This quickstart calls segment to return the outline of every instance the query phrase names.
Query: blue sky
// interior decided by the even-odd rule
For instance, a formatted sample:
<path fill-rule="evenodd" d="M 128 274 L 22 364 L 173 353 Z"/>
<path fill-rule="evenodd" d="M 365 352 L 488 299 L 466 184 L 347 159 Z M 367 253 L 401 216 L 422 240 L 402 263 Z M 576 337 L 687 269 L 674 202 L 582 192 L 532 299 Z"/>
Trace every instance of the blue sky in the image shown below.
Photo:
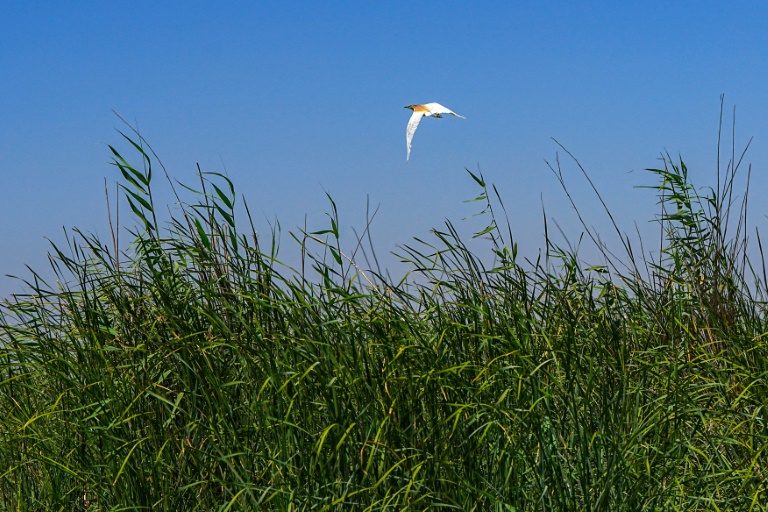
<path fill-rule="evenodd" d="M 48 239 L 63 242 L 62 226 L 107 235 L 104 179 L 113 191 L 117 173 L 109 164 L 108 144 L 121 144 L 116 129 L 122 127 L 113 110 L 138 126 L 175 179 L 193 181 L 196 162 L 208 171 L 225 171 L 248 201 L 262 231 L 277 217 L 286 233 L 307 221 L 310 228 L 325 226 L 326 190 L 339 206 L 346 244 L 353 244 L 351 227 L 363 228 L 367 198 L 380 209 L 372 229 L 380 256 L 449 219 L 458 223 L 477 208 L 461 202 L 477 192 L 463 168 L 478 169 L 502 192 L 522 254 L 534 255 L 542 243 L 542 205 L 574 240 L 581 229 L 544 161 L 556 158 L 555 137 L 580 158 L 625 230 L 648 229 L 656 211 L 654 193 L 634 187 L 654 183 L 641 169 L 657 165 L 661 151 L 683 156 L 697 185 L 714 184 L 719 96 L 725 94 L 726 111 L 737 108 L 737 147 L 755 137 L 746 161 L 753 163 L 752 223 L 764 221 L 768 62 L 768 6 L 760 2 L 288 2 L 4 2 L 0 3 L 0 181 L 0 273 L 26 276 L 25 264 L 45 270 Z M 403 105 L 438 101 L 468 118 L 425 119 L 416 134 L 410 163 L 405 164 L 405 127 L 410 113 Z M 608 224 L 575 168 L 566 164 L 566 178 L 589 223 L 605 233 Z M 18 283 L 0 277 L 0 296 L 20 289 Z M 289 236 L 282 243 L 288 257 Z"/>

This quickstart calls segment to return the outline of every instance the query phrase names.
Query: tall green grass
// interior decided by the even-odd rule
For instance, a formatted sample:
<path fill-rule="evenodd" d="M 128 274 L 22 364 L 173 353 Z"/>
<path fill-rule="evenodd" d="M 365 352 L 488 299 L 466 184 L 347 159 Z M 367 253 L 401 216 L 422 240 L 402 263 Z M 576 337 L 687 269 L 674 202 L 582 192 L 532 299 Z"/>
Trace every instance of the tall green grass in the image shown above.
<path fill-rule="evenodd" d="M 0 323 L 0 507 L 9 510 L 468 510 L 767 510 L 768 366 L 764 263 L 752 265 L 747 248 L 746 200 L 737 204 L 733 190 L 739 162 L 733 157 L 714 188 L 699 192 L 691 183 L 684 162 L 667 157 L 650 173 L 658 179 L 660 245 L 654 258 L 618 230 L 624 253 L 617 257 L 585 223 L 584 230 L 605 256 L 599 266 L 586 266 L 575 251 L 557 246 L 547 234 L 546 249 L 536 261 L 520 261 L 499 193 L 478 174 L 470 173 L 487 227 L 474 234 L 487 246 L 478 253 L 451 222 L 399 250 L 411 273 L 397 282 L 378 269 L 367 228 L 351 249 L 341 246 L 339 213 L 331 199 L 327 228 L 293 235 L 300 266 L 295 270 L 280 264 L 276 231 L 266 238 L 256 234 L 246 206 L 240 208 L 233 183 L 221 174 L 200 172 L 197 185 L 182 185 L 169 221 L 159 221 L 153 194 L 156 159 L 139 135 L 128 137 L 137 167 L 112 148 L 124 199 L 133 217 L 106 240 L 74 229 L 63 248 L 54 244 L 50 258 L 57 282 L 47 283 L 34 271 L 26 281 L 30 292 L 4 301 Z M 565 186 L 558 163 L 551 168 Z"/>

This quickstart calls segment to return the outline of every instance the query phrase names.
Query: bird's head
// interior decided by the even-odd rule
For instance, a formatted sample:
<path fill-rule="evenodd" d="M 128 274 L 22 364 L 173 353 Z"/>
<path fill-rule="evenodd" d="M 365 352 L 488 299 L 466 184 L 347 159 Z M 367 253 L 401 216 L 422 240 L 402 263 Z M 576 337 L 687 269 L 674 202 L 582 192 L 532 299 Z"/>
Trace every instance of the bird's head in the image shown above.
<path fill-rule="evenodd" d="M 404 107 L 404 108 L 412 110 L 414 110 L 414 108 L 418 105 L 412 104 L 410 105 Z"/>

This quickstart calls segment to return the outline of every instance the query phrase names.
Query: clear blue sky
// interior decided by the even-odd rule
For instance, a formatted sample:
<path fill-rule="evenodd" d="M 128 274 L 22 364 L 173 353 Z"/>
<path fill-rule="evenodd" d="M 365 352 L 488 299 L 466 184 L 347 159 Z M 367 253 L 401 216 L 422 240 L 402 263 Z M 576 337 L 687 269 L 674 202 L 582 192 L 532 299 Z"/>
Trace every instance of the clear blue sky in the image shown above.
<path fill-rule="evenodd" d="M 113 190 L 118 171 L 109 165 L 108 144 L 120 143 L 114 110 L 137 125 L 175 178 L 193 181 L 196 162 L 206 170 L 226 172 L 246 197 L 262 231 L 276 217 L 287 232 L 308 219 L 309 227 L 324 227 L 325 190 L 337 200 L 344 226 L 362 229 L 367 195 L 381 209 L 372 229 L 381 255 L 450 218 L 458 223 L 477 208 L 461 203 L 477 192 L 463 168 L 480 169 L 503 194 L 522 253 L 534 254 L 542 241 L 541 204 L 576 239 L 580 228 L 543 159 L 555 159 L 554 136 L 581 159 L 627 231 L 635 220 L 645 230 L 655 211 L 653 193 L 633 187 L 653 183 L 641 169 L 655 165 L 662 150 L 684 156 L 696 184 L 714 184 L 719 95 L 725 94 L 727 110 L 737 105 L 737 144 L 756 138 L 746 160 L 753 163 L 753 222 L 763 222 L 768 118 L 768 4 L 761 2 L 533 2 L 25 2 L 7 1 L 0 3 L 0 274 L 26 274 L 24 264 L 44 270 L 49 239 L 63 242 L 62 227 L 75 227 L 107 237 L 104 178 Z M 433 101 L 443 104 L 468 118 L 425 119 L 417 131 L 410 163 L 405 164 L 406 104 Z M 589 223 L 604 231 L 605 219 L 575 169 L 569 165 L 566 175 Z M 0 295 L 20 288 L 6 277 L 0 278 Z M 352 244 L 352 231 L 345 229 L 346 244 Z"/>

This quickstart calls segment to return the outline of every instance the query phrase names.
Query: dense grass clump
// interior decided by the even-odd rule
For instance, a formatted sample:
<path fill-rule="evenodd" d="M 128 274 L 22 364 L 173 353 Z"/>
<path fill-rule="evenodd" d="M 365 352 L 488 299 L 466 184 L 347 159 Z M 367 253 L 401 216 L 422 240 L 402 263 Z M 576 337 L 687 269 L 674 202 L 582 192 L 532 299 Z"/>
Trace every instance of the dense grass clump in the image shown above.
<path fill-rule="evenodd" d="M 731 216 L 737 161 L 729 166 L 720 184 L 700 195 L 690 183 L 684 163 L 667 158 L 653 173 L 659 180 L 661 244 L 655 258 L 637 251 L 622 234 L 626 257 L 616 258 L 586 226 L 606 258 L 600 266 L 586 267 L 574 251 L 559 248 L 549 239 L 540 259 L 519 263 L 511 234 L 494 209 L 504 208 L 497 193 L 491 196 L 482 176 L 472 174 L 488 226 L 474 236 L 487 242 L 494 261 L 470 249 L 451 222 L 400 250 L 412 271 L 397 283 L 381 272 L 362 269 L 357 260 L 368 234 L 347 255 L 339 242 L 339 220 L 332 200 L 328 228 L 294 236 L 302 265 L 295 271 L 279 263 L 275 231 L 267 247 L 238 207 L 233 184 L 221 174 L 201 173 L 198 188 L 184 187 L 193 202 L 179 201 L 168 223 L 157 221 L 152 191 L 152 158 L 138 138 L 133 144 L 142 165 L 135 168 L 113 149 L 124 195 L 136 221 L 128 248 L 120 248 L 118 225 L 109 241 L 74 230 L 66 250 L 55 246 L 50 258 L 59 281 L 49 286 L 35 273 L 28 281 L 30 293 L 5 301 L 0 322 L 0 508 L 7 510 L 427 510 L 438 507 L 454 510 L 766 510 L 768 469 L 768 354 L 763 265 L 753 268 L 747 253 L 746 201 Z"/>

